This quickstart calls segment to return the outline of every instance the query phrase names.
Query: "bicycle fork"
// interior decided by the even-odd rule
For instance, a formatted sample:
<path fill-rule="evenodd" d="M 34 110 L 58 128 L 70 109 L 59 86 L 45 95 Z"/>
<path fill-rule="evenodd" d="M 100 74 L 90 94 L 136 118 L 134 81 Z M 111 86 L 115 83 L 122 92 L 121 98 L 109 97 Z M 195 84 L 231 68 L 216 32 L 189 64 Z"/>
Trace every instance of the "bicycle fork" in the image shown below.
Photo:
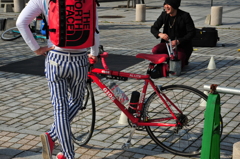
<path fill-rule="evenodd" d="M 131 129 L 130 134 L 128 138 L 127 142 L 122 145 L 122 149 L 125 150 L 129 149 L 131 145 L 131 140 L 134 133 L 136 129 L 136 127 L 134 124 Z"/>

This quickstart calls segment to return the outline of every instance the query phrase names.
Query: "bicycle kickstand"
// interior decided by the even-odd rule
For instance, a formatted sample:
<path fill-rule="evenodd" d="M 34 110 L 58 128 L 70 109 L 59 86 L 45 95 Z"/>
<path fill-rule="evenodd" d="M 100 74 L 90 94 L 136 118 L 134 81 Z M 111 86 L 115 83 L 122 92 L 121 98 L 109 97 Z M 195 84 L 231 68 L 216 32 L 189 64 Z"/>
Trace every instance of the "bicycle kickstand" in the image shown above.
<path fill-rule="evenodd" d="M 128 138 L 127 142 L 122 145 L 122 149 L 125 150 L 129 149 L 131 145 L 131 140 L 134 133 L 136 129 L 136 126 L 132 126 L 129 137 Z"/>

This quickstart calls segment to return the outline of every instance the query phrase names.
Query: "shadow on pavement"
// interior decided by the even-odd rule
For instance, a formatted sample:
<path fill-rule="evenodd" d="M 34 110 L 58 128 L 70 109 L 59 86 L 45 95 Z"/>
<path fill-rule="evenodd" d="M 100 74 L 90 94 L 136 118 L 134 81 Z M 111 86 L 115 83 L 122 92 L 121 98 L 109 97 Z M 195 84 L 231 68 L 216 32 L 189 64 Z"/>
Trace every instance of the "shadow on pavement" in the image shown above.
<path fill-rule="evenodd" d="M 37 56 L 32 58 L 8 64 L 4 66 L 0 67 L 0 71 L 17 73 L 44 76 L 44 65 L 45 57 L 43 56 Z M 143 59 L 139 59 L 134 56 L 120 55 L 109 54 L 109 55 L 106 59 L 107 64 L 111 70 L 116 71 L 120 71 L 131 66 L 143 61 Z M 103 68 L 100 61 L 94 66 L 97 68 Z"/>
<path fill-rule="evenodd" d="M 40 148 L 35 148 L 28 150 L 21 150 L 10 148 L 0 148 L 0 158 L 3 159 L 21 158 L 22 157 L 32 159 L 32 158 L 41 159 L 41 153 L 36 153 L 39 152 Z"/>

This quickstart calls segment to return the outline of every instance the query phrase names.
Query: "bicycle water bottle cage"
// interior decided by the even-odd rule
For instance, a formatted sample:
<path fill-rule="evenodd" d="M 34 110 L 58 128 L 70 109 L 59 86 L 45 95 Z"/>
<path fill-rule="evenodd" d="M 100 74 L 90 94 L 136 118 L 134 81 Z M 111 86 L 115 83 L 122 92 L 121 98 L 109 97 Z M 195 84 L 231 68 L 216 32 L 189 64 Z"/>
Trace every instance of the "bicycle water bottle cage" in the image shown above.
<path fill-rule="evenodd" d="M 140 58 L 148 60 L 155 64 L 159 64 L 164 62 L 167 61 L 168 57 L 168 55 L 166 54 L 149 54 L 139 53 L 141 54 L 137 54 L 136 57 L 136 58 Z"/>

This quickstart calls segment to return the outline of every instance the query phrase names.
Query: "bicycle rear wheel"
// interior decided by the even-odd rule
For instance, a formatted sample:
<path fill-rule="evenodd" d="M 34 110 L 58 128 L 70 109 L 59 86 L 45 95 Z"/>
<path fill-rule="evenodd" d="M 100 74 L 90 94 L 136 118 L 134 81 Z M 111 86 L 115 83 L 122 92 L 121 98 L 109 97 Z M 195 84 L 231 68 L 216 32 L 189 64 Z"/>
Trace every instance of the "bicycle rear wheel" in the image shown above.
<path fill-rule="evenodd" d="M 161 89 L 166 96 L 182 111 L 182 114 L 172 107 L 174 113 L 182 124 L 182 126 L 176 127 L 168 127 L 160 126 L 162 127 L 152 126 L 147 126 L 146 129 L 151 138 L 160 146 L 170 152 L 177 155 L 186 156 L 194 156 L 199 155 L 201 150 L 202 138 L 204 122 L 204 115 L 205 107 L 200 105 L 201 102 L 205 102 L 207 100 L 207 96 L 203 93 L 198 90 L 191 87 L 180 85 L 169 85 L 171 86 L 162 87 Z M 172 116 L 162 101 L 154 91 L 147 100 L 144 107 L 144 120 L 147 121 L 148 119 L 167 118 Z M 176 120 L 166 120 L 161 123 L 176 124 Z M 220 126 L 220 133 L 222 133 L 223 125 L 221 115 L 220 117 L 221 121 Z M 167 104 L 171 106 L 170 102 Z"/>
<path fill-rule="evenodd" d="M 80 109 L 78 113 L 74 118 L 71 123 L 72 137 L 74 142 L 80 146 L 87 144 L 88 142 L 91 138 L 94 130 L 95 122 L 95 114 L 96 116 L 95 107 L 95 102 L 93 92 L 90 83 L 87 83 L 87 87 L 86 87 L 84 99 L 82 108 Z"/>
<path fill-rule="evenodd" d="M 9 41 L 17 39 L 21 37 L 20 31 L 19 31 L 17 27 L 13 27 L 13 28 L 8 29 L 4 31 L 1 35 L 1 39 L 7 41 Z"/>

